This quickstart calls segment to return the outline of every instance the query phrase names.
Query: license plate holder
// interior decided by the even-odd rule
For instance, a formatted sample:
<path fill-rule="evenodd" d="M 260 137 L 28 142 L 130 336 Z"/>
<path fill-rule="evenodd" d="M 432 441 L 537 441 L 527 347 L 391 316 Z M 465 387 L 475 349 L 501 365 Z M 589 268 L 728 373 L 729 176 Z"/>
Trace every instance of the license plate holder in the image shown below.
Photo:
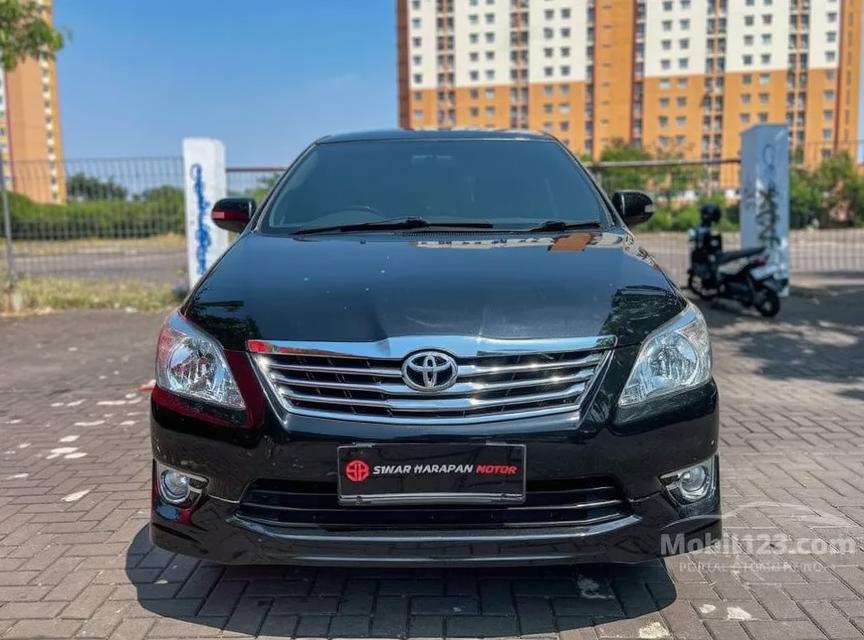
<path fill-rule="evenodd" d="M 522 504 L 525 500 L 525 445 L 494 444 L 437 444 L 369 444 L 337 447 L 337 487 L 339 504 L 347 506 L 418 504 Z"/>

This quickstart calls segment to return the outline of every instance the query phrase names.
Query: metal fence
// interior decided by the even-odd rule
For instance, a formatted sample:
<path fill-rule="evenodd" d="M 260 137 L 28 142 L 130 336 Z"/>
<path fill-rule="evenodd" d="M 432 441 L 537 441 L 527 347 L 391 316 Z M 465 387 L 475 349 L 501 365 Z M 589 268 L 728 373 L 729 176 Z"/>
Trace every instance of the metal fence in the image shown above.
<path fill-rule="evenodd" d="M 111 281 L 124 280 L 180 286 L 186 283 L 182 160 L 178 157 L 68 161 L 53 169 L 48 163 L 18 163 L 5 167 L 10 183 L 12 266 L 5 257 L 0 262 L 0 276 L 5 282 L 12 268 L 20 278 L 78 279 Z M 594 164 L 589 167 L 607 193 L 629 188 L 644 189 L 655 197 L 658 211 L 650 222 L 636 229 L 639 240 L 678 281 L 684 281 L 688 259 L 686 229 L 698 222 L 698 206 L 709 197 L 727 209 L 723 224 L 725 248 L 738 248 L 737 222 L 739 166 L 737 160 L 703 161 L 656 160 L 650 161 Z M 832 220 L 830 211 L 821 228 L 793 229 L 790 240 L 792 274 L 853 272 L 864 273 L 864 228 L 848 226 L 852 215 L 861 224 L 864 213 L 864 201 L 861 208 Z M 262 199 L 284 169 L 274 167 L 233 167 L 228 169 L 228 193 Z"/>
<path fill-rule="evenodd" d="M 177 157 L 68 161 L 57 167 L 44 162 L 19 162 L 7 167 L 11 217 L 12 267 L 19 278 L 50 278 L 128 280 L 178 284 L 184 280 L 185 251 L 182 161 Z M 0 269 L 10 273 L 9 260 L 4 258 Z"/>
<path fill-rule="evenodd" d="M 721 159 L 712 161 L 663 160 L 597 163 L 588 167 L 608 194 L 623 189 L 642 189 L 654 197 L 657 211 L 649 222 L 633 230 L 640 242 L 676 281 L 684 284 L 689 258 L 686 230 L 697 224 L 699 207 L 708 199 L 723 206 L 724 215 L 720 225 L 725 250 L 740 249 L 741 237 L 738 231 L 740 164 L 739 159 Z M 825 167 L 821 176 L 818 166 L 808 167 L 803 162 L 792 169 L 792 188 L 796 189 L 791 202 L 793 227 L 790 232 L 790 270 L 793 278 L 855 273 L 864 276 L 864 198 L 856 204 L 853 198 L 857 188 L 864 189 L 864 177 L 853 176 L 837 177 L 843 167 Z M 861 181 L 859 186 L 849 185 L 853 204 L 843 199 L 842 181 L 851 179 Z M 857 172 L 857 164 L 853 161 L 846 171 Z"/>

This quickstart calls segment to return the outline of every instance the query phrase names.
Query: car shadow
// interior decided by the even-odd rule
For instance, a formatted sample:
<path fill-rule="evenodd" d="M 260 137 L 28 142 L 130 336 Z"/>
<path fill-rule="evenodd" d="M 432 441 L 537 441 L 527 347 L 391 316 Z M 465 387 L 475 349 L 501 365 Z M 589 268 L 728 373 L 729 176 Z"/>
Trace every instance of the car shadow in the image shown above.
<path fill-rule="evenodd" d="M 288 566 L 224 566 L 166 552 L 151 545 L 147 525 L 132 540 L 126 555 L 126 572 L 143 610 L 168 620 L 172 634 L 211 635 L 211 629 L 240 634 L 282 637 L 461 637 L 482 638 L 536 634 L 549 635 L 646 616 L 661 610 L 676 600 L 676 590 L 662 561 L 631 565 L 599 565 L 466 569 L 323 568 Z"/>

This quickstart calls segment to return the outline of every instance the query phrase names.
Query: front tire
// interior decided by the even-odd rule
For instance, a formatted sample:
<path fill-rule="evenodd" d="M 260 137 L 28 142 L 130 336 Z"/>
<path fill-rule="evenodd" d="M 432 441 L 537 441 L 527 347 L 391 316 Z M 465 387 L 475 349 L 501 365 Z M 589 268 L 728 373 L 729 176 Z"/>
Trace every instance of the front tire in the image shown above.
<path fill-rule="evenodd" d="M 764 317 L 774 317 L 779 313 L 780 307 L 780 301 L 778 293 L 769 287 L 761 287 L 757 293 L 756 300 L 754 305 L 760 314 Z"/>
<path fill-rule="evenodd" d="M 691 273 L 688 276 L 687 288 L 695 293 L 701 300 L 710 300 L 716 297 L 716 292 L 709 292 L 703 285 L 702 279 Z"/>

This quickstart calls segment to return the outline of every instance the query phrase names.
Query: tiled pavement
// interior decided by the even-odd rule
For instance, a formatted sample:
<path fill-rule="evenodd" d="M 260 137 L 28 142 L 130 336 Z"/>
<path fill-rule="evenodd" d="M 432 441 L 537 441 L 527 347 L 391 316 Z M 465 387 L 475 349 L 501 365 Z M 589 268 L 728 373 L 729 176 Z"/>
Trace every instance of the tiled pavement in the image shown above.
<path fill-rule="evenodd" d="M 222 567 L 167 554 L 151 547 L 147 538 L 149 453 L 146 394 L 137 389 L 152 377 L 153 345 L 160 317 L 126 312 L 82 312 L 0 321 L 0 638 L 161 638 L 262 636 L 375 637 L 495 637 L 753 639 L 864 638 L 864 288 L 838 286 L 818 295 L 792 297 L 776 322 L 716 309 L 706 311 L 714 334 L 716 374 L 722 393 L 722 478 L 728 539 L 720 550 L 637 566 L 486 570 L 351 570 L 280 567 Z"/>

